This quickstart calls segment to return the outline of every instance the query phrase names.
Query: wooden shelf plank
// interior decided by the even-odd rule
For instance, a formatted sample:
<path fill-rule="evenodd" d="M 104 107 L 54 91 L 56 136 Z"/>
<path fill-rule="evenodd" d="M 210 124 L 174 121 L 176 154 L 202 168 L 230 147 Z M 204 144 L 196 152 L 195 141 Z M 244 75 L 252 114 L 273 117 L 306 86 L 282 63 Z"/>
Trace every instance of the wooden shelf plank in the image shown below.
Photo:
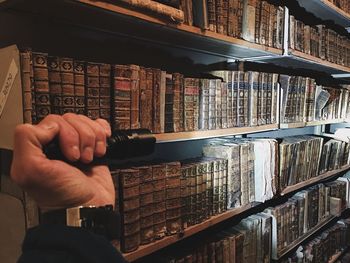
<path fill-rule="evenodd" d="M 300 128 L 305 127 L 306 123 L 304 122 L 299 122 L 297 123 L 280 123 L 280 127 L 281 129 L 296 128 Z"/>
<path fill-rule="evenodd" d="M 333 124 L 337 124 L 344 123 L 345 121 L 345 119 L 337 119 L 333 120 L 324 120 L 318 121 L 306 122 L 306 126 L 313 126 L 322 125 Z"/>
<path fill-rule="evenodd" d="M 282 191 L 281 194 L 282 196 L 296 191 L 313 184 L 319 182 L 329 179 L 336 175 L 349 169 L 350 169 L 350 165 L 346 165 L 341 168 L 336 170 L 334 170 L 330 171 L 316 177 L 310 179 L 306 181 L 290 186 L 289 186 Z"/>
<path fill-rule="evenodd" d="M 291 251 L 301 244 L 304 241 L 317 232 L 329 223 L 337 217 L 335 216 L 330 216 L 330 217 L 316 225 L 315 227 L 305 234 L 294 241 L 286 247 L 277 253 L 279 258 L 273 258 L 274 260 L 278 260 Z"/>
<path fill-rule="evenodd" d="M 148 255 L 170 245 L 204 230 L 214 225 L 224 221 L 228 219 L 238 215 L 246 211 L 259 204 L 260 203 L 254 203 L 239 208 L 230 210 L 218 215 L 212 217 L 208 220 L 196 225 L 189 227 L 185 229 L 183 234 L 177 235 L 169 236 L 157 241 L 150 244 L 144 245 L 139 247 L 139 249 L 133 252 L 122 254 L 126 260 L 131 262 Z"/>
<path fill-rule="evenodd" d="M 306 1 L 302 0 L 298 0 L 299 4 L 307 10 L 320 18 L 324 20 L 331 20 L 340 25 L 346 27 L 350 27 L 350 14 L 344 11 L 329 1 L 325 0 L 310 0 Z"/>
<path fill-rule="evenodd" d="M 156 140 L 157 138 L 157 143 L 171 142 L 180 141 L 192 140 L 209 138 L 226 136 L 233 135 L 237 135 L 253 133 L 268 131 L 277 130 L 278 128 L 278 124 L 269 124 L 271 125 L 266 125 L 251 127 L 240 127 L 224 129 L 215 130 L 195 131 L 187 132 L 171 133 L 155 134 Z"/>

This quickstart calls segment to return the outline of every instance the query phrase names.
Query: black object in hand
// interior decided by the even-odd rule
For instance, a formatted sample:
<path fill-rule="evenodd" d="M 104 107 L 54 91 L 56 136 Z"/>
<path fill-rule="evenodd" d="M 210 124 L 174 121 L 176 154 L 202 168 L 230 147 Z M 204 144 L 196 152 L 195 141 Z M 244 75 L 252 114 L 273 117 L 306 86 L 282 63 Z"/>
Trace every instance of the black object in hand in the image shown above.
<path fill-rule="evenodd" d="M 155 136 L 147 129 L 132 129 L 130 130 L 118 130 L 113 132 L 111 137 L 107 138 L 107 148 L 105 156 L 102 159 L 104 160 L 109 159 L 113 160 L 114 159 L 118 160 L 131 158 L 148 155 L 154 152 L 156 140 Z M 49 159 L 56 160 L 66 160 L 61 151 L 59 145 L 58 139 L 54 139 L 51 143 L 44 147 L 44 152 Z"/>

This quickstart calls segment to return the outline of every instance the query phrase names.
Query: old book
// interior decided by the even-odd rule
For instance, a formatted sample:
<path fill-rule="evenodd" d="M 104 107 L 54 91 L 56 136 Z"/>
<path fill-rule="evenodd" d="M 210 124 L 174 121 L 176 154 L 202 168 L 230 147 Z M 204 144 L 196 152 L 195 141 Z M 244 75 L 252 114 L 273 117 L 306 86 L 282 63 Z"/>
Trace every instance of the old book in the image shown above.
<path fill-rule="evenodd" d="M 215 0 L 215 5 L 216 11 L 215 9 L 216 19 L 216 32 L 221 34 L 225 34 L 224 31 L 224 17 L 223 2 L 226 0 Z"/>
<path fill-rule="evenodd" d="M 195 83 L 195 79 L 193 78 L 185 78 L 184 81 L 184 131 L 193 131 L 194 129 L 194 95 L 196 91 Z"/>
<path fill-rule="evenodd" d="M 227 21 L 228 21 L 227 35 L 230 36 L 235 37 L 236 35 L 236 31 L 235 27 L 237 26 L 236 20 L 237 12 L 237 5 L 234 5 L 238 2 L 234 0 L 228 0 L 228 17 Z"/>
<path fill-rule="evenodd" d="M 194 79 L 193 94 L 193 130 L 197 131 L 198 129 L 199 131 L 199 119 L 200 101 L 199 93 L 200 85 L 200 79 L 196 79 L 198 78 Z"/>
<path fill-rule="evenodd" d="M 294 49 L 296 48 L 295 37 L 296 31 L 296 27 L 295 25 L 296 21 L 294 16 L 292 15 L 290 15 L 289 18 L 289 48 Z"/>
<path fill-rule="evenodd" d="M 139 247 L 140 243 L 140 178 L 138 169 L 121 169 L 119 173 L 120 199 L 121 221 L 122 230 L 121 247 L 122 252 L 127 253 L 135 250 Z"/>
<path fill-rule="evenodd" d="M 139 187 L 140 195 L 140 244 L 142 245 L 150 243 L 154 240 L 153 218 L 154 206 L 154 200 L 153 198 L 154 186 L 152 168 L 151 166 L 141 166 L 137 168 L 139 172 L 140 182 L 140 189 Z"/>
<path fill-rule="evenodd" d="M 141 67 L 139 75 L 140 77 L 139 85 L 140 89 L 140 97 L 139 101 L 140 105 L 139 111 L 140 115 L 140 124 L 141 128 L 145 128 L 151 130 L 152 130 L 153 126 L 152 119 L 152 114 L 153 107 L 152 109 L 153 87 L 153 73 L 152 69 L 146 68 Z"/>
<path fill-rule="evenodd" d="M 61 75 L 62 97 L 62 114 L 67 113 L 74 113 L 75 111 L 74 89 L 74 74 L 73 59 L 69 58 L 60 58 L 60 71 Z"/>
<path fill-rule="evenodd" d="M 154 184 L 154 190 L 153 194 L 154 208 L 153 218 L 155 239 L 159 239 L 163 238 L 166 234 L 166 178 L 166 164 L 158 164 L 152 165 L 152 169 Z"/>
<path fill-rule="evenodd" d="M 180 132 L 184 130 L 184 79 L 182 74 L 178 73 L 174 73 L 172 74 L 173 78 L 173 90 L 174 95 L 173 108 L 173 112 L 174 132 Z"/>
<path fill-rule="evenodd" d="M 209 128 L 209 80 L 207 79 L 200 79 L 200 91 L 199 95 L 200 99 L 199 106 L 200 104 L 199 115 L 199 129 L 202 130 L 208 130 Z"/>
<path fill-rule="evenodd" d="M 51 113 L 50 105 L 51 106 L 50 100 L 49 87 L 48 68 L 47 59 L 48 55 L 45 53 L 32 52 L 33 64 L 33 72 L 34 92 L 35 96 L 36 114 L 36 121 L 39 122 L 44 118 Z"/>
<path fill-rule="evenodd" d="M 184 22 L 185 18 L 184 12 L 181 10 L 155 1 L 149 0 L 120 0 L 120 1 L 129 5 L 134 8 L 140 9 L 151 12 L 165 18 L 169 19 L 170 21 L 174 21 L 178 23 Z"/>
<path fill-rule="evenodd" d="M 282 49 L 283 47 L 283 43 L 284 25 L 284 16 L 285 18 L 284 11 L 284 7 L 278 6 L 277 9 L 276 33 L 274 35 L 274 47 L 277 48 Z M 289 29 L 292 30 L 292 29 L 293 28 Z"/>
<path fill-rule="evenodd" d="M 311 53 L 311 27 L 309 25 L 305 25 L 304 28 L 304 35 L 303 33 L 304 39 L 304 53 L 309 54 Z"/>
<path fill-rule="evenodd" d="M 228 127 L 227 107 L 228 97 L 228 91 L 227 84 L 226 82 L 222 82 L 221 85 L 221 121 L 222 127 L 223 129 Z"/>
<path fill-rule="evenodd" d="M 182 227 L 183 229 L 187 228 L 189 224 L 190 210 L 190 178 L 193 164 L 187 164 L 181 163 L 181 175 L 180 179 L 181 199 L 181 215 Z"/>
<path fill-rule="evenodd" d="M 31 55 L 29 50 L 24 51 L 20 52 L 21 74 L 22 93 L 23 95 L 23 117 L 24 123 L 28 123 L 31 124 L 32 122 L 32 109 L 33 111 L 32 102 L 32 94 L 31 85 L 32 87 L 31 78 L 31 70 L 32 64 L 31 59 Z"/>
<path fill-rule="evenodd" d="M 290 103 L 291 99 L 290 95 L 291 93 L 289 89 L 290 89 L 289 82 L 290 84 L 290 76 L 284 75 L 280 75 L 279 80 L 280 85 L 281 89 L 281 100 L 280 119 L 281 123 L 288 123 L 289 121 L 289 117 L 288 115 L 290 111 Z"/>
<path fill-rule="evenodd" d="M 111 77 L 111 65 L 109 64 L 99 64 L 99 114 L 100 118 L 105 119 L 108 123 L 112 123 L 111 118 L 111 82 L 112 84 Z M 131 94 L 133 95 L 133 94 L 135 88 L 132 86 Z M 134 126 L 136 127 L 130 127 L 133 128 L 138 128 L 138 126 Z M 133 73 L 132 78 L 135 78 Z M 138 93 L 137 95 L 137 101 L 138 99 Z M 132 99 L 135 99 L 134 98 L 132 95 Z M 132 80 L 135 81 L 134 79 Z M 131 116 L 132 118 L 132 113 Z"/>
<path fill-rule="evenodd" d="M 239 73 L 240 72 L 234 71 L 232 73 L 232 87 L 233 91 L 232 100 L 232 105 L 233 127 L 237 127 L 238 125 L 238 112 L 239 98 L 238 94 L 239 86 Z"/>
<path fill-rule="evenodd" d="M 171 74 L 166 74 L 166 82 L 165 101 L 165 132 L 173 132 L 174 130 L 174 93 L 173 82 L 173 78 Z"/>
<path fill-rule="evenodd" d="M 165 115 L 165 101 L 166 79 L 166 72 L 159 69 L 153 69 L 153 79 L 154 83 L 153 88 L 153 127 L 152 131 L 155 133 L 164 133 Z"/>
<path fill-rule="evenodd" d="M 215 102 L 216 100 L 216 80 L 214 79 L 210 79 L 209 82 L 209 129 L 211 130 L 216 129 L 216 106 Z"/>
<path fill-rule="evenodd" d="M 268 35 L 269 23 L 269 4 L 265 1 L 261 1 L 261 7 L 260 5 L 261 11 L 260 9 L 261 14 L 259 26 L 260 26 L 259 33 L 259 43 L 263 45 L 267 45 L 268 43 L 268 38 L 267 40 Z"/>
<path fill-rule="evenodd" d="M 279 108 L 279 91 L 278 74 L 273 73 L 272 82 L 273 87 L 272 85 L 271 108 L 271 123 L 274 124 L 277 122 L 277 116 L 278 116 L 277 112 Z"/>
<path fill-rule="evenodd" d="M 216 129 L 221 129 L 222 127 L 222 81 L 218 79 L 215 82 L 215 107 L 216 125 L 215 123 Z"/>
<path fill-rule="evenodd" d="M 257 126 L 258 122 L 258 100 L 259 80 L 259 72 L 249 72 L 249 119 L 250 123 L 249 121 L 250 126 Z"/>
<path fill-rule="evenodd" d="M 246 74 L 243 72 L 238 72 L 237 75 L 237 88 L 238 86 L 237 93 L 237 102 L 238 100 L 237 107 L 238 117 L 237 119 L 239 128 L 245 126 L 246 120 L 245 118 L 247 114 L 246 110 L 248 109 L 244 106 L 247 106 L 248 98 L 247 99 L 245 98 L 246 92 Z"/>
<path fill-rule="evenodd" d="M 271 73 L 267 73 L 267 81 L 266 98 L 266 124 L 271 124 L 271 119 L 272 105 L 272 101 L 273 83 L 273 74 Z"/>
<path fill-rule="evenodd" d="M 100 93 L 99 86 L 99 65 L 95 63 L 91 63 L 89 61 L 86 65 L 86 73 L 85 77 L 86 77 L 85 83 L 86 106 L 86 113 L 88 117 L 92 119 L 96 119 L 100 117 L 99 106 L 99 91 Z"/>
<path fill-rule="evenodd" d="M 232 71 L 227 71 L 225 75 L 226 75 L 227 91 L 227 127 L 230 128 L 234 127 L 234 119 L 235 121 L 234 114 L 235 110 L 234 109 L 235 106 L 234 101 L 234 96 L 232 75 Z"/>
<path fill-rule="evenodd" d="M 193 10 L 193 23 L 194 25 L 203 29 L 209 29 L 208 10 L 207 1 L 205 0 L 192 0 Z"/>
<path fill-rule="evenodd" d="M 50 90 L 51 108 L 51 112 L 54 114 L 62 115 L 63 113 L 62 96 L 62 85 L 60 67 L 60 58 L 55 56 L 49 56 L 48 59 L 48 66 L 49 86 Z"/>
<path fill-rule="evenodd" d="M 207 1 L 208 17 L 208 22 L 209 30 L 215 32 L 217 31 L 217 23 L 216 6 L 216 0 L 209 0 Z"/>
<path fill-rule="evenodd" d="M 262 7 L 263 1 L 257 1 L 256 5 L 255 20 L 255 43 L 259 43 L 260 45 L 260 32 L 262 11 L 263 11 Z"/>
<path fill-rule="evenodd" d="M 275 26 L 277 23 L 277 7 L 272 4 L 269 3 L 269 16 L 268 27 L 267 44 L 269 47 L 273 47 L 274 37 L 274 32 Z"/>
<path fill-rule="evenodd" d="M 74 60 L 73 62 L 74 80 L 74 89 L 75 109 L 75 113 L 79 114 L 86 115 L 85 106 L 86 108 L 85 101 L 85 62 L 81 61 Z"/>
<path fill-rule="evenodd" d="M 243 7 L 242 27 L 242 38 L 250 42 L 254 42 L 255 40 L 255 20 L 256 4 L 256 0 L 244 0 Z"/>
<path fill-rule="evenodd" d="M 181 177 L 180 179 L 181 173 L 181 164 L 178 162 L 174 162 L 170 163 L 166 163 L 166 176 L 165 180 L 166 190 L 166 201 L 165 199 L 166 207 L 166 233 L 170 235 L 178 233 L 182 229 L 181 212 Z"/>

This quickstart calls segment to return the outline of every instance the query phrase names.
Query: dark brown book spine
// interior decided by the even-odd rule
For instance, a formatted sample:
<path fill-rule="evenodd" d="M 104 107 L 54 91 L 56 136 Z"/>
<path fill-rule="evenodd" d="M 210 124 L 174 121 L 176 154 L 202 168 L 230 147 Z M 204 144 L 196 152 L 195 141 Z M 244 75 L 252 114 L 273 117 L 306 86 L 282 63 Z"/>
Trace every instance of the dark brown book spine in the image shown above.
<path fill-rule="evenodd" d="M 51 113 L 50 104 L 49 84 L 48 71 L 47 59 L 48 55 L 46 53 L 42 53 L 32 52 L 33 60 L 33 70 L 34 90 L 35 94 L 36 116 L 36 121 L 39 122 L 44 118 Z"/>
<path fill-rule="evenodd" d="M 165 132 L 173 132 L 174 130 L 174 89 L 173 78 L 171 74 L 167 74 L 166 77 L 166 85 L 165 104 Z"/>
<path fill-rule="evenodd" d="M 180 190 L 181 188 L 181 212 L 182 228 L 184 229 L 188 227 L 189 219 L 189 207 L 190 189 L 189 182 L 190 184 L 189 175 L 190 177 L 191 166 L 189 165 L 181 165 Z"/>
<path fill-rule="evenodd" d="M 153 218 L 155 239 L 160 239 L 164 237 L 166 233 L 166 190 L 165 192 L 166 182 L 165 178 L 166 176 L 166 164 L 159 164 L 157 165 L 152 165 L 152 169 L 154 184 L 154 190 L 153 194 L 154 208 Z"/>
<path fill-rule="evenodd" d="M 140 110 L 139 112 L 140 106 L 140 98 L 139 100 L 140 94 L 139 95 L 140 89 L 139 87 L 140 83 L 140 67 L 136 65 L 130 65 L 130 66 L 132 70 L 131 81 L 131 114 L 130 118 L 131 124 L 130 122 L 131 129 L 136 129 L 140 128 Z"/>
<path fill-rule="evenodd" d="M 153 123 L 153 127 L 152 131 L 155 133 L 164 133 L 165 109 L 165 75 L 164 78 L 164 83 L 162 83 L 163 81 L 163 72 L 159 69 L 153 69 Z M 163 92 L 163 87 L 164 89 L 164 95 Z M 164 102 L 163 99 L 163 94 L 164 96 Z"/>
<path fill-rule="evenodd" d="M 207 2 L 208 12 L 209 30 L 215 32 L 216 32 L 217 28 L 217 24 L 216 7 L 216 0 L 208 0 Z"/>
<path fill-rule="evenodd" d="M 74 82 L 73 63 L 73 59 L 69 58 L 60 58 L 60 70 L 61 74 L 62 94 L 62 114 L 67 113 L 73 113 L 75 112 L 74 91 Z"/>
<path fill-rule="evenodd" d="M 179 132 L 183 131 L 183 125 L 184 121 L 183 110 L 184 108 L 183 103 L 184 93 L 183 95 L 184 89 L 184 80 L 183 75 L 178 73 L 174 73 L 173 75 L 172 73 L 173 79 L 173 120 L 174 124 L 173 131 L 175 132 Z"/>
<path fill-rule="evenodd" d="M 179 162 L 166 163 L 166 166 L 166 198 L 166 224 L 167 234 L 170 235 L 174 234 L 179 233 L 182 227 L 181 214 L 181 178 L 180 180 L 181 172 L 181 166 Z"/>
<path fill-rule="evenodd" d="M 48 66 L 49 82 L 50 90 L 51 108 L 51 112 L 54 114 L 62 115 L 63 113 L 62 96 L 62 88 L 60 66 L 60 58 L 58 57 L 53 57 L 49 56 L 48 59 Z"/>
<path fill-rule="evenodd" d="M 86 76 L 85 85 L 86 90 L 85 91 L 86 101 L 85 103 L 86 107 L 86 111 L 87 117 L 88 117 L 94 120 L 99 118 L 100 117 L 99 108 L 99 65 L 97 64 L 88 62 L 86 65 Z"/>
<path fill-rule="evenodd" d="M 130 67 L 126 65 L 114 65 L 114 104 L 113 125 L 113 130 L 124 129 L 130 129 L 131 107 L 131 84 L 132 86 L 131 79 L 132 71 Z"/>
<path fill-rule="evenodd" d="M 121 169 L 119 175 L 120 197 L 121 201 L 120 203 L 122 232 L 121 230 L 122 237 L 121 240 L 121 248 L 122 252 L 126 253 L 134 251 L 139 247 L 140 243 L 140 178 L 138 169 Z"/>
<path fill-rule="evenodd" d="M 32 104 L 31 75 L 31 56 L 30 51 L 25 51 L 20 53 L 21 73 L 22 92 L 23 96 L 23 115 L 24 123 L 28 123 L 31 124 L 32 122 L 32 111 L 33 109 Z"/>
<path fill-rule="evenodd" d="M 154 208 L 154 186 L 152 168 L 151 166 L 142 166 L 138 167 L 140 178 L 140 228 L 141 226 L 140 235 L 140 241 L 142 245 L 150 243 L 154 240 L 153 216 Z"/>
<path fill-rule="evenodd" d="M 153 111 L 152 113 L 153 84 L 153 73 L 152 69 L 145 68 L 141 68 L 140 71 L 140 119 L 141 127 L 144 128 L 151 130 L 152 130 L 153 127 L 152 118 Z"/>
<path fill-rule="evenodd" d="M 75 60 L 73 64 L 74 68 L 74 88 L 75 108 L 75 113 L 79 114 L 86 115 L 85 106 L 85 62 L 81 61 L 77 61 Z"/>
<path fill-rule="evenodd" d="M 193 131 L 194 129 L 194 93 L 195 95 L 194 79 L 192 78 L 185 78 L 184 81 L 184 131 Z"/>
<path fill-rule="evenodd" d="M 104 119 L 109 123 L 111 123 L 111 65 L 109 64 L 99 64 L 99 114 L 100 118 Z"/>

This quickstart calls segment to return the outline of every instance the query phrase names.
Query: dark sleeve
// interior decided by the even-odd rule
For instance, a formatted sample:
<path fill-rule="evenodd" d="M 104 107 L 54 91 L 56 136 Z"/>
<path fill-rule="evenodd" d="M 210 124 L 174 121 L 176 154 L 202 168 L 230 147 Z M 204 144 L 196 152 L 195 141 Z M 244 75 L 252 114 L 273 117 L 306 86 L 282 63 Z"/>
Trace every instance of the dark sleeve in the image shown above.
<path fill-rule="evenodd" d="M 41 225 L 39 226 L 28 230 L 22 246 L 22 254 L 18 262 L 19 263 L 80 263 L 126 263 L 122 256 L 110 243 L 105 237 L 93 233 L 81 228 L 64 226 L 62 225 Z"/>

